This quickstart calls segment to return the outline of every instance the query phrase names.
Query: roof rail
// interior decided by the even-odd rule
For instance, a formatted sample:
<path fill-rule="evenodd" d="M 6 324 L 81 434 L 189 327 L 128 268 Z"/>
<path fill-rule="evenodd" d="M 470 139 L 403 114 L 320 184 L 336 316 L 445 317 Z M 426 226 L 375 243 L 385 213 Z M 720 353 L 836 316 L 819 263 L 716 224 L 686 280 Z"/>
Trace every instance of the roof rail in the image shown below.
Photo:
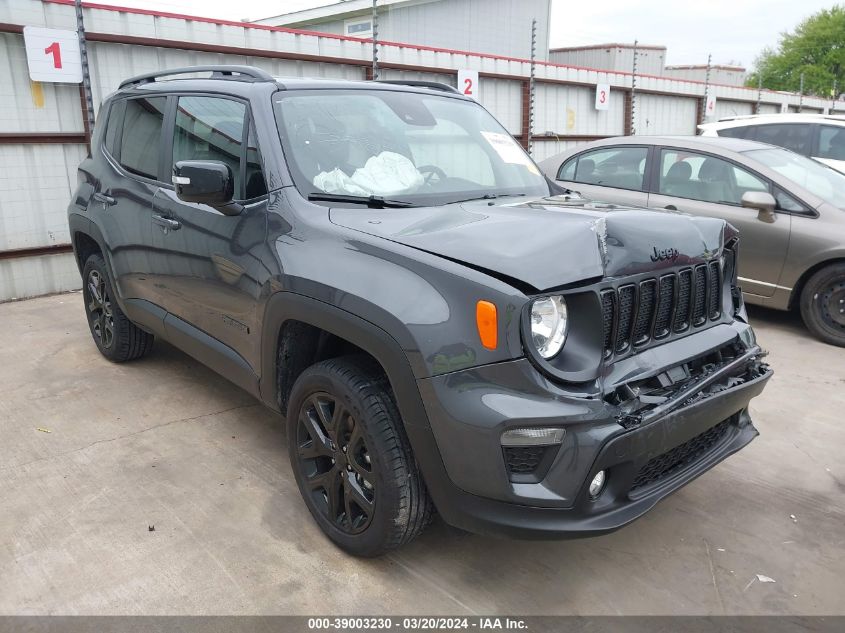
<path fill-rule="evenodd" d="M 454 87 L 445 83 L 420 80 L 406 80 L 396 79 L 384 80 L 380 79 L 376 82 L 389 84 L 428 88 L 457 94 L 461 93 Z"/>
<path fill-rule="evenodd" d="M 140 85 L 155 82 L 158 78 L 202 72 L 211 72 L 214 79 L 233 79 L 245 81 L 275 81 L 273 77 L 265 71 L 253 66 L 239 65 L 200 65 L 159 71 L 142 74 L 123 81 L 119 84 L 120 89 L 134 85 Z"/>

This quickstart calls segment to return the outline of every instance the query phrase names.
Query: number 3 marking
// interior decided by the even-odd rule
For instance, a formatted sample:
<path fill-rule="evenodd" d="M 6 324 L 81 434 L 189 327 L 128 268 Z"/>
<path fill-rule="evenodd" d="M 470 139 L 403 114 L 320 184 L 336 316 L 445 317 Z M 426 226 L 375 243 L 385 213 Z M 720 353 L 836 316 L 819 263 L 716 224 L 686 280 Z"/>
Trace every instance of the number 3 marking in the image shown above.
<path fill-rule="evenodd" d="M 599 102 L 603 104 L 604 103 L 606 102 L 606 93 L 603 89 L 601 92 L 600 90 L 600 95 Z"/>
<path fill-rule="evenodd" d="M 54 68 L 58 69 L 62 68 L 61 52 L 59 42 L 53 42 L 50 46 L 44 49 L 45 54 L 51 55 L 52 53 L 53 59 Z"/>
<path fill-rule="evenodd" d="M 465 86 L 464 89 L 463 94 L 467 95 L 471 95 L 473 94 L 472 89 L 472 83 L 473 83 L 471 78 L 465 78 L 464 81 Z"/>

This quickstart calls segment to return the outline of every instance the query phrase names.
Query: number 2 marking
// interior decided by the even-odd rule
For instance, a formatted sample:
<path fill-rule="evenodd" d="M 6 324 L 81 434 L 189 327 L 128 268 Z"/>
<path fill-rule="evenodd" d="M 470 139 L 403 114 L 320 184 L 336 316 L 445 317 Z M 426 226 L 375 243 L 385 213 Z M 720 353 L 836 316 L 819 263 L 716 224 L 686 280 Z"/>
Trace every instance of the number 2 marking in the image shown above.
<path fill-rule="evenodd" d="M 53 58 L 53 62 L 54 68 L 58 69 L 62 69 L 61 51 L 59 42 L 53 42 L 51 45 L 44 49 L 45 54 L 52 54 Z"/>
<path fill-rule="evenodd" d="M 465 78 L 464 81 L 465 86 L 464 89 L 463 94 L 468 95 L 473 95 L 472 88 L 473 83 L 471 78 Z"/>

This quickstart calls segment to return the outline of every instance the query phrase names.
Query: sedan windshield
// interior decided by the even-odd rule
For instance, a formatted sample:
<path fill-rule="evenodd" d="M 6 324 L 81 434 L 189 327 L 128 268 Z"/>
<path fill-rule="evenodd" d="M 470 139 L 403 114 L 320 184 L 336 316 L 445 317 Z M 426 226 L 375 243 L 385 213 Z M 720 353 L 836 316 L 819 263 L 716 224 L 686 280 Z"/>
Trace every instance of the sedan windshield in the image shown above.
<path fill-rule="evenodd" d="M 333 193 L 335 202 L 372 204 L 374 200 L 390 199 L 392 206 L 429 206 L 470 199 L 517 195 L 550 195 L 548 185 L 532 160 L 504 128 L 485 110 L 476 103 L 451 97 L 393 90 L 306 90 L 275 93 L 274 100 L 277 123 L 288 163 L 298 190 L 307 198 L 326 201 Z"/>
<path fill-rule="evenodd" d="M 821 163 L 792 152 L 781 149 L 772 148 L 744 152 L 747 156 L 764 164 L 808 191 L 835 206 L 841 208 L 845 208 L 845 175 Z"/>

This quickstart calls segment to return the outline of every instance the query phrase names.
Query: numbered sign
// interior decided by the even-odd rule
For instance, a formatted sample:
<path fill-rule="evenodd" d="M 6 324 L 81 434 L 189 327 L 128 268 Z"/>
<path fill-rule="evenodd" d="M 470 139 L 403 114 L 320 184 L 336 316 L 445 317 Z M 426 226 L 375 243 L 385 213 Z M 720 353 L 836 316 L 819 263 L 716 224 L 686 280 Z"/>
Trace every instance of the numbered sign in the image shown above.
<path fill-rule="evenodd" d="M 705 117 L 714 117 L 716 113 L 716 98 L 713 94 L 708 94 L 706 98 L 705 107 Z"/>
<path fill-rule="evenodd" d="M 781 104 L 780 112 L 783 113 L 788 113 L 789 111 L 789 104 L 785 102 Z"/>
<path fill-rule="evenodd" d="M 610 92 L 610 84 L 597 84 L 596 88 L 595 105 L 595 110 L 608 110 L 609 106 Z"/>
<path fill-rule="evenodd" d="M 70 83 L 82 83 L 82 66 L 78 39 L 76 31 L 25 26 L 23 30 L 30 79 L 35 82 Z"/>
<path fill-rule="evenodd" d="M 477 100 L 478 88 L 478 71 L 467 69 L 458 69 L 458 89 L 460 93 Z"/>

